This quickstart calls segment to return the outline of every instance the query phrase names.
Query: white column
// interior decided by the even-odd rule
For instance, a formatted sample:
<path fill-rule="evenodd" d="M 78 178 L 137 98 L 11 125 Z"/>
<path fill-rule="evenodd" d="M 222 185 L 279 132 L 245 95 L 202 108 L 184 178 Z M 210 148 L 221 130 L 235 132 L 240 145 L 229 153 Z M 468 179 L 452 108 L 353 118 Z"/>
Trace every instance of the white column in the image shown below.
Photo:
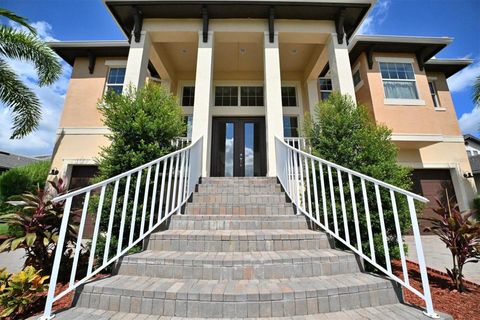
<path fill-rule="evenodd" d="M 318 79 L 310 79 L 305 81 L 306 82 L 306 86 L 308 98 L 308 102 L 310 115 L 313 119 L 315 116 L 315 108 L 318 103 L 320 102 L 318 84 Z"/>
<path fill-rule="evenodd" d="M 264 73 L 265 95 L 266 138 L 267 152 L 267 176 L 273 177 L 276 176 L 275 136 L 283 140 L 283 115 L 281 93 L 281 78 L 279 53 L 278 34 L 275 33 L 274 38 L 274 42 L 270 44 L 268 32 L 265 32 L 264 39 Z"/>
<path fill-rule="evenodd" d="M 203 137 L 202 174 L 203 178 L 209 175 L 210 159 L 211 127 L 211 116 L 210 109 L 212 98 L 213 68 L 213 62 L 214 37 L 213 32 L 209 32 L 208 38 L 208 42 L 204 43 L 202 32 L 199 32 L 195 87 L 195 92 L 192 125 L 192 142 L 199 138 Z"/>
<path fill-rule="evenodd" d="M 151 45 L 150 37 L 148 33 L 142 30 L 140 41 L 138 43 L 134 41 L 133 36 L 131 43 L 129 51 L 124 82 L 124 86 L 126 87 L 130 85 L 134 87 L 140 87 L 144 85 L 146 78 L 148 74 L 148 66 L 149 56 Z"/>
<path fill-rule="evenodd" d="M 339 44 L 335 33 L 332 33 L 327 41 L 328 52 L 329 58 L 329 64 L 331 75 L 333 89 L 338 91 L 343 94 L 349 94 L 355 102 L 356 100 L 352 74 L 351 69 L 348 49 L 345 38 L 343 44 Z"/>

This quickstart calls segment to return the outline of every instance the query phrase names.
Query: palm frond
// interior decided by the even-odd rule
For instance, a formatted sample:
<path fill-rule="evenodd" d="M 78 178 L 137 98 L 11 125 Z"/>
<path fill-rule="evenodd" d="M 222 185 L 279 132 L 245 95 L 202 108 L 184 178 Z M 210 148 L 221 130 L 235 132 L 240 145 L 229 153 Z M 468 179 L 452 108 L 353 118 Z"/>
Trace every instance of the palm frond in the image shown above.
<path fill-rule="evenodd" d="M 34 35 L 2 25 L 0 25 L 0 55 L 13 59 L 33 62 L 39 77 L 39 84 L 40 86 L 53 84 L 60 76 L 61 74 L 61 65 L 54 51 L 46 44 L 40 40 Z"/>
<path fill-rule="evenodd" d="M 477 77 L 473 86 L 473 95 L 472 93 L 473 102 L 478 106 L 480 106 L 480 75 Z"/>
<path fill-rule="evenodd" d="M 36 96 L 16 75 L 9 67 L 6 62 L 0 59 L 0 99 L 7 107 L 11 109 L 13 116 L 12 134 L 11 138 L 21 138 L 28 134 L 38 127 L 41 116 L 41 107 L 40 102 Z"/>
<path fill-rule="evenodd" d="M 13 21 L 28 29 L 28 30 L 34 34 L 36 34 L 36 30 L 29 24 L 27 19 L 23 17 L 17 15 L 13 12 L 3 8 L 0 8 L 0 16 L 4 16 L 8 19 Z"/>

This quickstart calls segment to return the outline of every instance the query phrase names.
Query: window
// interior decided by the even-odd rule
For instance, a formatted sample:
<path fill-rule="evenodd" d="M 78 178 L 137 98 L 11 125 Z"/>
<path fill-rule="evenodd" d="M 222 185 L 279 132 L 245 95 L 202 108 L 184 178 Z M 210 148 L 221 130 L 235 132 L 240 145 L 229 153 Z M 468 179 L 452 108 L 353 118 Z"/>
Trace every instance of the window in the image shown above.
<path fill-rule="evenodd" d="M 353 77 L 354 87 L 357 88 L 357 87 L 361 82 L 362 80 L 360 75 L 360 71 L 359 69 L 354 72 Z"/>
<path fill-rule="evenodd" d="M 327 78 L 320 78 L 320 87 L 321 99 L 322 101 L 327 100 L 330 95 L 332 91 L 332 84 L 331 79 Z"/>
<path fill-rule="evenodd" d="M 385 98 L 390 99 L 403 99 L 418 100 L 419 98 L 416 86 L 415 76 L 413 70 L 412 63 L 380 62 L 380 69 L 382 76 L 385 94 Z"/>
<path fill-rule="evenodd" d="M 126 68 L 124 67 L 120 67 L 122 68 L 115 67 L 117 68 L 110 68 L 109 71 L 107 79 L 106 87 L 106 91 L 112 90 L 117 93 L 120 94 L 122 93 L 124 80 L 125 76 L 125 72 Z"/>
<path fill-rule="evenodd" d="M 291 116 L 284 116 L 283 119 L 284 133 L 284 137 L 298 137 L 298 122 L 297 117 Z"/>
<path fill-rule="evenodd" d="M 264 106 L 264 96 L 263 87 L 253 87 L 248 86 L 250 87 L 242 87 L 240 88 L 241 94 L 241 106 Z"/>
<path fill-rule="evenodd" d="M 185 86 L 184 88 L 183 86 L 182 99 L 182 106 L 189 107 L 195 106 L 194 105 L 195 87 L 191 86 Z"/>
<path fill-rule="evenodd" d="M 193 116 L 191 115 L 186 115 L 188 116 L 184 116 L 184 122 L 186 125 L 186 135 L 184 135 L 188 138 L 191 138 L 192 136 L 192 126 Z"/>
<path fill-rule="evenodd" d="M 238 106 L 238 87 L 234 86 L 217 86 L 219 87 L 215 87 L 215 106 Z"/>
<path fill-rule="evenodd" d="M 293 87 L 283 87 L 281 88 L 282 100 L 282 106 L 285 107 L 295 107 L 297 106 L 296 89 L 296 88 L 292 86 Z"/>
<path fill-rule="evenodd" d="M 434 106 L 434 108 L 440 108 L 440 105 L 436 88 L 434 81 L 429 81 L 428 84 L 429 84 L 430 94 L 431 94 Z"/>

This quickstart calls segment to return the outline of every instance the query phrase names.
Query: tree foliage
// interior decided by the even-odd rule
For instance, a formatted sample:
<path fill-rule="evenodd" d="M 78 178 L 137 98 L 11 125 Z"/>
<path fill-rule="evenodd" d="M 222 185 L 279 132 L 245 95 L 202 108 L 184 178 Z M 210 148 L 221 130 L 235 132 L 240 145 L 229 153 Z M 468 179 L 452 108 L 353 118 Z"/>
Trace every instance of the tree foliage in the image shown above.
<path fill-rule="evenodd" d="M 27 20 L 5 9 L 0 9 L 0 15 L 27 28 L 28 32 L 21 31 L 7 25 L 0 24 L 0 101 L 4 103 L 12 112 L 13 116 L 12 138 L 21 138 L 32 132 L 38 127 L 41 116 L 41 104 L 38 98 L 32 90 L 23 83 L 7 63 L 7 59 L 11 59 L 32 62 L 37 72 L 39 85 L 42 86 L 53 84 L 60 76 L 61 72 L 61 65 L 54 51 L 46 44 L 38 38 L 33 27 L 29 25 Z"/>
<path fill-rule="evenodd" d="M 311 144 L 313 152 L 316 156 L 390 184 L 407 190 L 411 188 L 410 170 L 397 164 L 397 147 L 390 141 L 391 131 L 386 127 L 375 123 L 370 117 L 367 109 L 363 106 L 355 104 L 349 97 L 333 92 L 327 101 L 321 102 L 315 109 L 316 114 L 306 122 L 305 132 Z M 384 264 L 385 258 L 374 186 L 371 182 L 366 184 L 377 262 Z M 397 257 L 399 253 L 390 195 L 385 189 L 381 188 L 381 197 L 391 258 Z M 367 225 L 360 180 L 354 177 L 354 182 L 363 252 L 369 254 L 367 231 Z M 410 221 L 406 199 L 397 196 L 397 204 L 401 230 L 406 231 L 409 227 Z M 348 226 L 351 242 L 355 245 L 356 237 L 351 201 L 346 201 Z M 335 171 L 333 184 L 335 189 L 338 223 L 343 233 L 343 221 L 339 198 L 338 178 Z M 350 195 L 350 187 L 346 175 L 342 180 L 345 195 Z M 328 177 L 324 176 L 326 186 L 328 187 Z M 328 200 L 328 210 L 332 209 Z"/>

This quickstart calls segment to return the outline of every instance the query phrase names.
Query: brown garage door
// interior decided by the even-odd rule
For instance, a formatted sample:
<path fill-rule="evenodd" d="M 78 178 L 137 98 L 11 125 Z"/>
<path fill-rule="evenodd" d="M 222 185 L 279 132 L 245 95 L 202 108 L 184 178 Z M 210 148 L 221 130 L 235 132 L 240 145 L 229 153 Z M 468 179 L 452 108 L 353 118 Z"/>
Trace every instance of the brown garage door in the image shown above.
<path fill-rule="evenodd" d="M 79 166 L 73 166 L 69 185 L 69 190 L 75 190 L 90 185 L 93 178 L 98 172 L 98 166 L 85 165 L 87 166 L 77 165 Z M 92 237 L 95 223 L 94 218 L 95 214 L 88 214 L 86 219 L 83 237 L 85 239 L 89 239 Z M 83 203 L 83 197 L 75 197 L 72 203 L 72 211 L 74 212 L 74 216 L 79 220 L 82 211 Z"/>
<path fill-rule="evenodd" d="M 445 190 L 448 190 L 449 197 L 454 196 L 455 194 L 450 172 L 448 169 L 418 169 L 413 171 L 412 177 L 413 183 L 413 192 L 414 192 L 423 196 L 430 200 L 426 205 L 422 213 L 422 217 L 429 218 L 433 217 L 436 215 L 432 209 L 438 207 L 436 199 L 446 201 L 446 194 Z M 424 227 L 428 226 L 431 224 L 425 221 L 419 220 L 421 231 L 423 232 Z"/>

